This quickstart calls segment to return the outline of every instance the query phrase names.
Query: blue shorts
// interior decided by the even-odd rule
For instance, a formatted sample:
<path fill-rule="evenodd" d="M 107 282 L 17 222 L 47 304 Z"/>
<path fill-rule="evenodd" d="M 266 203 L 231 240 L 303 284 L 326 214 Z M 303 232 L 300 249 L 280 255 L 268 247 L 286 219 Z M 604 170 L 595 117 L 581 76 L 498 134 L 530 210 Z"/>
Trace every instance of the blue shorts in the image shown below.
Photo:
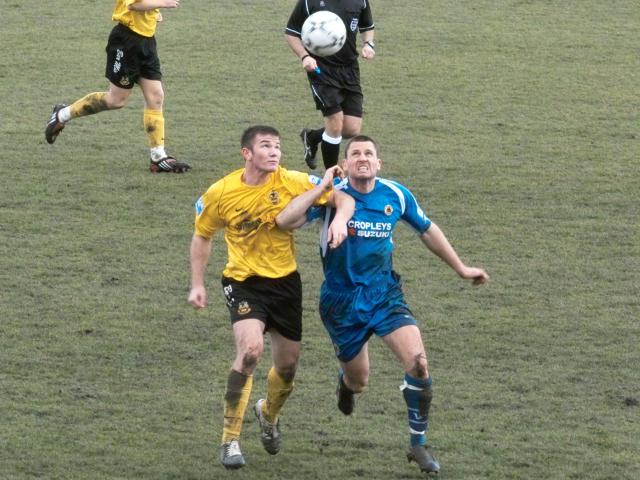
<path fill-rule="evenodd" d="M 320 316 L 331 339 L 338 359 L 343 362 L 347 362 L 353 359 L 361 350 L 373 333 L 382 337 L 405 325 L 416 325 L 416 320 L 407 305 L 399 281 L 395 281 L 387 284 L 368 287 L 359 287 L 353 290 L 333 290 L 323 282 L 320 295 Z"/>

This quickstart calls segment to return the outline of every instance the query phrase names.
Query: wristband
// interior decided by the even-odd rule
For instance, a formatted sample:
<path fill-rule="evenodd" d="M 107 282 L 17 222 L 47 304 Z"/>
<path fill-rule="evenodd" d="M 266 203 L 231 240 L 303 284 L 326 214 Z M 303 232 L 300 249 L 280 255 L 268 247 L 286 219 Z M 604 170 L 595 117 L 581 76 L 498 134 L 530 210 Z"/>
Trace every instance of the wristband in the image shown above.
<path fill-rule="evenodd" d="M 308 54 L 306 54 L 304 55 L 300 58 L 301 63 L 302 62 L 303 62 L 305 58 L 310 57 L 310 55 Z"/>
<path fill-rule="evenodd" d="M 366 41 L 365 44 L 369 46 L 371 49 L 375 50 L 375 43 L 372 41 Z"/>

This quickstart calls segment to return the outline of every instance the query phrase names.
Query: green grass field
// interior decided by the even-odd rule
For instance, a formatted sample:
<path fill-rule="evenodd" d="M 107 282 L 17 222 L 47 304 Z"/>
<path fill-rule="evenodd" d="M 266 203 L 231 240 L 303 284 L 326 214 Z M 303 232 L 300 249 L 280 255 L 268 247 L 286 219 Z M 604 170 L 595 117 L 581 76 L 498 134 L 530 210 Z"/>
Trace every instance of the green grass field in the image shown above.
<path fill-rule="evenodd" d="M 296 388 L 281 417 L 285 445 L 275 458 L 263 452 L 253 416 L 248 411 L 241 441 L 248 466 L 230 474 L 217 463 L 222 397 L 233 352 L 231 332 L 218 280 L 226 252 L 219 235 L 209 268 L 210 308 L 198 313 L 186 303 L 194 201 L 215 179 L 240 166 L 239 135 L 249 124 L 271 123 L 283 133 L 284 166 L 302 170 L 299 129 L 319 124 L 302 70 L 281 35 L 294 0 L 184 0 L 180 9 L 167 12 L 157 36 L 165 78 L 168 151 L 194 165 L 185 176 L 150 175 L 142 123 L 142 96 L 138 90 L 127 108 L 70 122 L 54 146 L 47 145 L 42 132 L 52 105 L 105 89 L 104 52 L 113 2 L 0 0 L 0 167 L 0 479 L 410 479 L 422 476 L 403 456 L 407 439 L 406 412 L 398 387 L 404 374 L 379 340 L 371 341 L 372 381 L 351 419 L 341 416 L 334 403 L 335 359 L 315 309 L 321 277 L 314 229 L 298 231 L 298 257 L 305 288 L 304 348 Z M 488 287 L 471 288 L 426 250 L 407 227 L 397 231 L 395 264 L 426 340 L 435 387 L 430 438 L 447 479 L 640 479 L 640 283 L 639 66 L 640 11 L 631 0 L 422 2 L 375 1 L 377 59 L 361 63 L 366 105 L 364 132 L 381 141 L 385 175 L 408 185 L 467 262 L 484 266 L 493 277 Z M 257 370 L 252 403 L 264 393 L 269 354 Z"/>

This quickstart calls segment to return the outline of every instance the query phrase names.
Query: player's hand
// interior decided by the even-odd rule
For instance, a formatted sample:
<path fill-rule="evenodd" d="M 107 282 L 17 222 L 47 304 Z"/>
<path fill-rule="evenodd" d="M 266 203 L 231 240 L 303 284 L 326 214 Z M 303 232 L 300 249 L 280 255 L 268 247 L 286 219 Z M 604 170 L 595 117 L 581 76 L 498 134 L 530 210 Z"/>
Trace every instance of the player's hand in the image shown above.
<path fill-rule="evenodd" d="M 337 248 L 347 237 L 347 227 L 346 222 L 333 220 L 330 225 L 327 232 L 327 242 L 330 248 L 333 249 Z"/>
<path fill-rule="evenodd" d="M 206 288 L 203 286 L 195 286 L 197 287 L 192 287 L 188 298 L 188 302 L 196 309 L 204 309 L 207 305 L 207 299 Z"/>
<path fill-rule="evenodd" d="M 163 17 L 161 12 L 159 10 L 156 17 L 156 21 L 159 23 L 163 21 Z"/>
<path fill-rule="evenodd" d="M 361 54 L 362 57 L 367 60 L 372 59 L 375 57 L 375 50 L 370 46 L 367 44 L 365 44 L 362 49 Z"/>
<path fill-rule="evenodd" d="M 475 267 L 465 267 L 464 271 L 459 275 L 463 278 L 467 279 L 471 279 L 474 286 L 478 286 L 484 284 L 488 282 L 490 277 L 484 269 Z"/>
<path fill-rule="evenodd" d="M 309 55 L 305 57 L 302 61 L 302 65 L 304 69 L 308 72 L 311 72 L 317 69 L 317 64 L 316 59 Z"/>
<path fill-rule="evenodd" d="M 336 177 L 340 178 L 344 178 L 344 173 L 342 169 L 337 165 L 336 165 L 326 170 L 323 178 L 321 183 L 324 187 L 328 189 L 333 185 L 333 181 Z"/>

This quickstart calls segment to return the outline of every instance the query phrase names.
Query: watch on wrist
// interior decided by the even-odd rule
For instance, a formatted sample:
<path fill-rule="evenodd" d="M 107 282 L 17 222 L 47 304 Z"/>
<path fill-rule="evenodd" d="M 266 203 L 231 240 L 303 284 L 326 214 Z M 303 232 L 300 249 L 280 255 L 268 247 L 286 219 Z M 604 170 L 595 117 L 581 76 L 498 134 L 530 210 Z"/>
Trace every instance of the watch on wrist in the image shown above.
<path fill-rule="evenodd" d="M 371 48 L 375 50 L 375 45 L 374 41 L 370 40 L 368 41 L 366 41 L 365 44 L 369 46 Z"/>

